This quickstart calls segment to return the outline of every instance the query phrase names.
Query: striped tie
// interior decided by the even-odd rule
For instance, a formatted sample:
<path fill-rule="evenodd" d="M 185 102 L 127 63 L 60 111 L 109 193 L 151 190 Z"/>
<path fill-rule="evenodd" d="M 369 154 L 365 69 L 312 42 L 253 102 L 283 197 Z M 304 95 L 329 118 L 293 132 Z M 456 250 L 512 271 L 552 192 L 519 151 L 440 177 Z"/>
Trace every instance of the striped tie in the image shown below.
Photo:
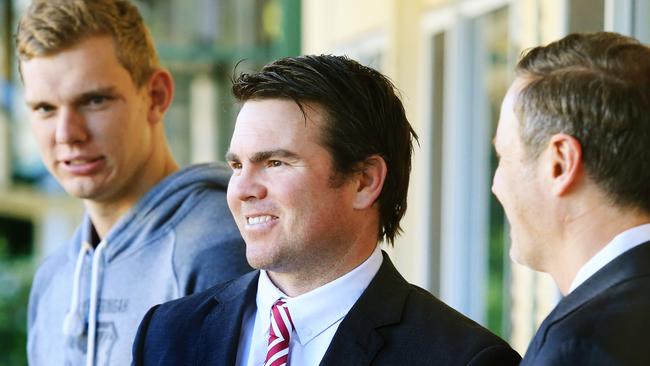
<path fill-rule="evenodd" d="M 280 299 L 271 307 L 271 318 L 267 354 L 264 366 L 284 366 L 288 364 L 289 343 L 291 334 L 293 330 L 293 324 L 287 307 L 282 299 Z"/>

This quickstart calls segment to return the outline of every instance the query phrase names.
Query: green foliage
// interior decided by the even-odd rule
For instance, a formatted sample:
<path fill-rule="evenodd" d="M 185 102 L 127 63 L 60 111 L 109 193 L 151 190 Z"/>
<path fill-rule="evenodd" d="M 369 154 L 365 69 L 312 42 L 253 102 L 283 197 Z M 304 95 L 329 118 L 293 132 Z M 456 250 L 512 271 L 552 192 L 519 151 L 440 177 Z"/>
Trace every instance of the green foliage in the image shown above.
<path fill-rule="evenodd" d="M 26 352 L 27 318 L 27 303 L 34 269 L 31 257 L 9 257 L 8 252 L 8 244 L 6 239 L 0 236 L 0 359 L 0 365 L 9 365 L 14 366 L 27 365 Z"/>
<path fill-rule="evenodd" d="M 489 268 L 487 302 L 487 327 L 493 332 L 502 337 L 506 338 L 507 336 L 503 315 L 504 307 L 504 300 L 507 295 L 504 285 L 505 268 L 504 261 L 504 249 L 503 224 L 499 225 L 493 223 L 491 230 L 489 252 Z"/>

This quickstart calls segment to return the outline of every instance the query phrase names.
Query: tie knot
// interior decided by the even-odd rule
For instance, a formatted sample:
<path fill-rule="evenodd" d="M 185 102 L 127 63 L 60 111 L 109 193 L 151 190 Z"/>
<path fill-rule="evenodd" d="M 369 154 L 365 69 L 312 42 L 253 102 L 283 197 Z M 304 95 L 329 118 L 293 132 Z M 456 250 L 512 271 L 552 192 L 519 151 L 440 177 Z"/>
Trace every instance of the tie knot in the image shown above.
<path fill-rule="evenodd" d="M 288 339 L 294 327 L 290 314 L 289 310 L 284 299 L 280 298 L 273 305 L 271 311 L 271 318 L 279 325 L 284 325 L 284 329 L 279 329 L 282 331 L 287 330 L 286 338 Z"/>
<path fill-rule="evenodd" d="M 273 305 L 273 307 L 281 307 L 285 305 L 286 303 L 283 298 L 281 298 L 277 300 Z"/>

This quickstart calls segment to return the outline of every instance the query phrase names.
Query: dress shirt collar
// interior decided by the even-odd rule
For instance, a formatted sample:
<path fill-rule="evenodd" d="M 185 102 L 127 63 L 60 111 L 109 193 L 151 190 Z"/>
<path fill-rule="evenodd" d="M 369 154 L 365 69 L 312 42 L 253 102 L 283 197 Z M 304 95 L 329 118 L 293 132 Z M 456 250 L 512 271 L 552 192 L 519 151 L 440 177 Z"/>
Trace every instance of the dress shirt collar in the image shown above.
<path fill-rule="evenodd" d="M 577 274 L 572 282 L 569 292 L 570 293 L 603 267 L 620 255 L 633 248 L 650 240 L 650 224 L 644 224 L 627 230 L 619 234 L 581 267 Z"/>
<path fill-rule="evenodd" d="M 259 320 L 263 322 L 262 326 L 268 331 L 270 320 L 270 309 L 277 299 L 284 298 L 291 316 L 295 331 L 298 337 L 297 341 L 303 346 L 341 319 L 346 315 L 377 273 L 384 259 L 378 244 L 370 257 L 351 271 L 333 281 L 302 295 L 292 298 L 286 295 L 272 283 L 266 271 L 262 270 L 260 274 L 256 301 L 258 310 L 262 316 Z"/>

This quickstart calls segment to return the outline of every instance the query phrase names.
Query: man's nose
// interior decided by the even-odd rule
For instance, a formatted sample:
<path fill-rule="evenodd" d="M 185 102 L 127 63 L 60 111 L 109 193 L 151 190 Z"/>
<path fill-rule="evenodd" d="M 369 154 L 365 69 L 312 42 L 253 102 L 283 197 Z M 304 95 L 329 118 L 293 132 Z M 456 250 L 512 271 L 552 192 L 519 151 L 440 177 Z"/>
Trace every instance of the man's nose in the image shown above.
<path fill-rule="evenodd" d="M 59 111 L 56 122 L 55 139 L 56 143 L 63 144 L 71 144 L 80 143 L 86 141 L 88 137 L 87 127 L 83 116 L 73 108 L 61 108 Z"/>
<path fill-rule="evenodd" d="M 231 178 L 228 189 L 228 194 L 234 198 L 242 201 L 246 201 L 254 199 L 261 199 L 265 198 L 267 194 L 267 190 L 261 175 L 262 173 L 253 168 L 243 168 L 236 172 L 235 172 Z"/>

